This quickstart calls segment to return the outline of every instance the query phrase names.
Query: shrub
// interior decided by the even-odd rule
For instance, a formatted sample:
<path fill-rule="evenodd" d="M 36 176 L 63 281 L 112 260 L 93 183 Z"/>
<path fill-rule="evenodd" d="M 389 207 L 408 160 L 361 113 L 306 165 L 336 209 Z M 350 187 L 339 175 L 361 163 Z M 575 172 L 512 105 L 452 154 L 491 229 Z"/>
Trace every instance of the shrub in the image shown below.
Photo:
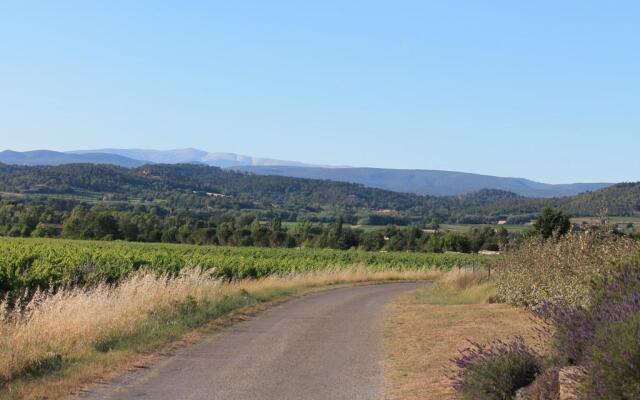
<path fill-rule="evenodd" d="M 595 285 L 591 293 L 592 303 L 590 307 L 572 306 L 560 302 L 554 304 L 546 303 L 536 309 L 536 313 L 544 319 L 551 327 L 553 360 L 557 366 L 572 365 L 580 365 L 582 373 L 579 379 L 585 398 L 630 399 L 640 398 L 640 264 L 635 261 L 607 274 L 599 285 Z"/>
<path fill-rule="evenodd" d="M 640 314 L 636 314 L 633 318 L 627 321 L 602 326 L 596 333 L 593 344 L 587 351 L 585 356 L 586 364 L 583 390 L 586 398 L 617 399 L 640 399 Z"/>
<path fill-rule="evenodd" d="M 471 347 L 462 350 L 459 356 L 452 360 L 457 367 L 457 371 L 452 377 L 453 387 L 464 399 L 477 400 L 493 400 L 512 399 L 517 389 L 524 387 L 532 383 L 541 370 L 541 363 L 540 358 L 534 350 L 527 346 L 521 337 L 517 337 L 514 341 L 509 343 L 498 341 L 485 345 L 471 343 Z"/>
<path fill-rule="evenodd" d="M 497 260 L 497 275 L 496 286 L 498 298 L 502 301 L 520 306 L 532 307 L 547 302 L 555 303 L 562 302 L 570 306 L 588 307 L 592 298 L 591 288 L 594 281 L 601 279 L 612 267 L 632 257 L 638 250 L 638 243 L 631 239 L 610 234 L 589 232 L 578 234 L 571 234 L 555 239 L 545 239 L 538 237 L 532 237 L 526 240 L 517 248 L 507 251 L 504 256 Z"/>
<path fill-rule="evenodd" d="M 627 265 L 607 279 L 600 289 L 596 291 L 594 304 L 591 314 L 593 328 L 591 344 L 584 351 L 584 362 L 585 370 L 584 389 L 587 398 L 630 399 L 640 399 L 640 262 Z"/>

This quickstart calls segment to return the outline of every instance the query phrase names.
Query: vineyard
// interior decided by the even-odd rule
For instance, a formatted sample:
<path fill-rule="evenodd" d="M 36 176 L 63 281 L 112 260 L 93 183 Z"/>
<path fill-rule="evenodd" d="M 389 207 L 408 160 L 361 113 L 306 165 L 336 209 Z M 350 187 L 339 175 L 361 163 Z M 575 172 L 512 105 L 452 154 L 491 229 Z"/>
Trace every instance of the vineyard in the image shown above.
<path fill-rule="evenodd" d="M 434 269 L 446 270 L 456 267 L 466 267 L 481 264 L 484 260 L 481 256 L 464 254 L 433 254 L 398 252 L 374 252 L 297 248 L 292 249 L 276 248 L 205 246 L 186 245 L 47 239 L 0 238 L 0 295 L 25 289 L 57 287 L 64 285 L 89 285 L 101 282 L 116 283 L 133 272 L 140 270 L 148 270 L 160 273 L 175 274 L 186 267 L 205 269 L 218 277 L 226 279 L 256 278 L 276 274 L 322 271 L 362 265 L 372 271 L 390 270 L 395 271 Z"/>

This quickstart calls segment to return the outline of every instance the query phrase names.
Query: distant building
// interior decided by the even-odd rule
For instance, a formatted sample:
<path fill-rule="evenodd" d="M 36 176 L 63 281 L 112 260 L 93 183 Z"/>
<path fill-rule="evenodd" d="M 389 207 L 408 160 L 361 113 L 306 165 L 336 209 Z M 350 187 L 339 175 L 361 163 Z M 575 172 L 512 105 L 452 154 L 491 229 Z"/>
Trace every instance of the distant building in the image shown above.
<path fill-rule="evenodd" d="M 509 222 L 506 220 L 501 220 L 497 222 L 497 225 L 505 225 Z"/>
<path fill-rule="evenodd" d="M 481 250 L 477 253 L 483 255 L 500 255 L 500 252 L 498 251 L 485 250 Z"/>

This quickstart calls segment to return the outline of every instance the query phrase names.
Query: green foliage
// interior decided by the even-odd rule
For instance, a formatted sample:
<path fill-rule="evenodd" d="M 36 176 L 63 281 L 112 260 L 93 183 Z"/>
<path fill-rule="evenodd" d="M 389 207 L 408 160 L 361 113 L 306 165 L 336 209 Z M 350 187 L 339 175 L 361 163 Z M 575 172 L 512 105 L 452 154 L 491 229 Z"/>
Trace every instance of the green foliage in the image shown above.
<path fill-rule="evenodd" d="M 0 296 L 8 292 L 16 293 L 24 289 L 55 287 L 63 285 L 89 285 L 104 281 L 116 283 L 133 272 L 144 269 L 162 273 L 177 273 L 185 267 L 196 267 L 211 271 L 216 276 L 228 279 L 264 277 L 269 275 L 332 270 L 360 264 L 374 270 L 410 270 L 435 268 L 445 270 L 458 266 L 470 266 L 483 263 L 486 259 L 480 256 L 444 254 L 394 253 L 305 249 L 195 246 L 191 245 L 153 244 L 118 242 L 79 241 L 56 239 L 32 239 L 0 238 Z"/>
<path fill-rule="evenodd" d="M 541 236 L 546 239 L 555 236 L 562 236 L 568 233 L 571 227 L 570 218 L 561 211 L 557 211 L 549 207 L 546 207 L 536 221 L 534 227 Z"/>

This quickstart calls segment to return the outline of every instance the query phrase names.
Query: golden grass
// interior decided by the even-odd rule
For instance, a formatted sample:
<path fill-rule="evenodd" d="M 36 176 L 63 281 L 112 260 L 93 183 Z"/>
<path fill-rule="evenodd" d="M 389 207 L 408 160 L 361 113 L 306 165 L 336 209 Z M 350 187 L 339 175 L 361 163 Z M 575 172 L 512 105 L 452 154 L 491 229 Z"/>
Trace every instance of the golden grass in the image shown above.
<path fill-rule="evenodd" d="M 0 309 L 5 310 L 0 317 L 0 398 L 39 398 L 45 392 L 49 398 L 61 397 L 108 372 L 118 365 L 125 365 L 128 360 L 152 351 L 183 334 L 216 318 L 243 307 L 314 288 L 328 285 L 397 280 L 420 280 L 433 278 L 439 274 L 431 271 L 371 272 L 360 266 L 352 269 L 224 283 L 196 270 L 187 271 L 175 278 L 146 274 L 132 276 L 117 286 L 102 285 L 89 289 L 74 288 L 61 290 L 56 293 L 37 293 L 29 302 L 11 310 L 6 303 L 0 304 Z"/>
<path fill-rule="evenodd" d="M 498 338 L 505 339 L 518 335 L 530 340 L 534 339 L 533 323 L 527 313 L 507 305 L 488 303 L 494 292 L 492 284 L 480 273 L 457 271 L 446 274 L 434 282 L 432 286 L 401 296 L 389 306 L 385 329 L 387 392 L 388 400 L 456 399 L 448 378 L 452 366 L 450 359 L 471 340 L 478 342 L 488 342 Z"/>
<path fill-rule="evenodd" d="M 485 272 L 481 271 L 459 270 L 454 270 L 442 275 L 432 285 L 428 290 L 420 291 L 418 300 L 423 303 L 447 305 L 460 304 L 479 304 L 488 303 L 495 296 L 495 288 L 492 282 L 488 280 Z"/>

